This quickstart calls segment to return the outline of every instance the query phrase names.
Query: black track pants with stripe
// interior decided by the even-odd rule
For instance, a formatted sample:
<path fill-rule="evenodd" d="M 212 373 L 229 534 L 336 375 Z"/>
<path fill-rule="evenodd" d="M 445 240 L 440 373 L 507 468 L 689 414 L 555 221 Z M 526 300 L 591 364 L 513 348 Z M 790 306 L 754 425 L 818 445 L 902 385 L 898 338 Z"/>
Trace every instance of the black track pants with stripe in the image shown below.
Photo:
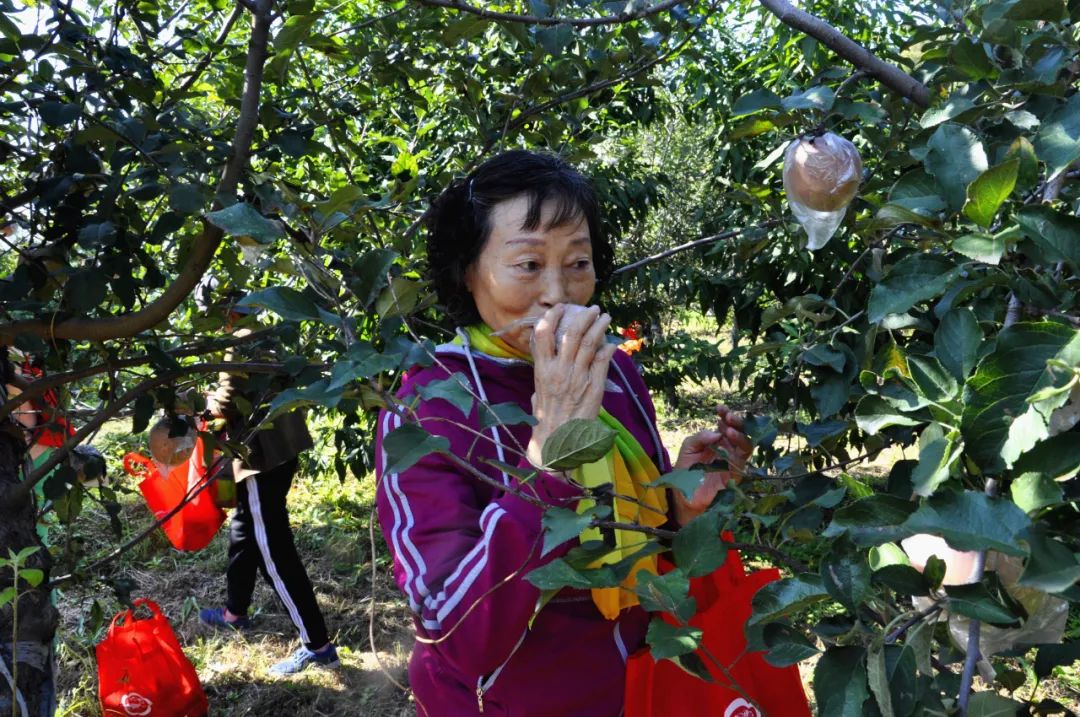
<path fill-rule="evenodd" d="M 273 588 L 299 631 L 303 643 L 310 649 L 319 649 L 328 642 L 328 633 L 310 581 L 296 548 L 289 521 L 287 498 L 299 462 L 295 458 L 280 466 L 245 479 L 237 484 L 237 505 L 231 521 L 226 606 L 233 614 L 246 615 L 251 602 L 257 574 L 260 570 Z"/>

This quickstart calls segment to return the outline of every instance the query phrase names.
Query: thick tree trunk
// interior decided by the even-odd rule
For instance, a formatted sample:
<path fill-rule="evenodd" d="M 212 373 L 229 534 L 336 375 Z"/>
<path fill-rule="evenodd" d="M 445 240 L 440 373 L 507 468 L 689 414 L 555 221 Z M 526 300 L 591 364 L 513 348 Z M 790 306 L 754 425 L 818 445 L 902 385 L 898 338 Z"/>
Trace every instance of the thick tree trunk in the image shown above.
<path fill-rule="evenodd" d="M 36 568 L 44 571 L 45 579 L 39 587 L 32 588 L 22 580 L 18 585 L 17 625 L 13 603 L 9 602 L 0 609 L 0 657 L 3 669 L 0 673 L 0 715 L 18 714 L 33 717 L 52 714 L 55 707 L 53 695 L 51 648 L 58 623 L 58 611 L 52 606 L 47 586 L 51 561 L 35 530 L 35 507 L 33 501 L 24 501 L 19 505 L 0 508 L 0 558 L 9 558 L 9 551 L 17 554 L 22 549 L 32 546 L 40 548 L 24 562 L 23 568 Z M 6 494 L 18 484 L 21 473 L 19 469 L 25 448 L 22 442 L 21 431 L 0 426 L 0 495 Z M 12 569 L 0 569 L 0 591 L 16 584 Z M 9 677 L 13 672 L 17 682 L 18 692 L 26 708 L 19 705 L 12 711 L 13 694 Z M 17 659 L 12 661 L 13 652 Z"/>

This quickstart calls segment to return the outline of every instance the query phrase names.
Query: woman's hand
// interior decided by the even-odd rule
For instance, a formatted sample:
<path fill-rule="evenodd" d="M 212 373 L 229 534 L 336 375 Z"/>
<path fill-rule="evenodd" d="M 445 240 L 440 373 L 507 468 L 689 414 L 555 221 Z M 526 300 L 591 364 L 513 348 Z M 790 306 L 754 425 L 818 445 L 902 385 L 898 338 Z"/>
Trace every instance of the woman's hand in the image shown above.
<path fill-rule="evenodd" d="M 561 343 L 556 347 L 556 332 L 565 312 L 565 305 L 558 304 L 547 311 L 537 324 L 531 341 L 534 364 L 534 393 L 532 397 L 533 416 L 537 421 L 527 451 L 528 460 L 535 466 L 542 466 L 541 452 L 544 443 L 559 426 L 574 418 L 594 419 L 598 416 L 604 393 L 609 365 L 617 347 L 606 342 L 605 337 L 612 318 L 594 306 L 568 317 Z"/>
<path fill-rule="evenodd" d="M 678 469 L 687 469 L 699 464 L 710 464 L 720 459 L 727 460 L 728 470 L 707 471 L 703 480 L 690 501 L 680 491 L 673 491 L 676 520 L 680 525 L 684 525 L 705 511 L 717 494 L 730 481 L 740 481 L 753 447 L 749 439 L 742 430 L 743 422 L 741 415 L 732 412 L 723 404 L 717 407 L 719 423 L 717 430 L 705 430 L 688 437 L 683 443 L 674 467 Z"/>

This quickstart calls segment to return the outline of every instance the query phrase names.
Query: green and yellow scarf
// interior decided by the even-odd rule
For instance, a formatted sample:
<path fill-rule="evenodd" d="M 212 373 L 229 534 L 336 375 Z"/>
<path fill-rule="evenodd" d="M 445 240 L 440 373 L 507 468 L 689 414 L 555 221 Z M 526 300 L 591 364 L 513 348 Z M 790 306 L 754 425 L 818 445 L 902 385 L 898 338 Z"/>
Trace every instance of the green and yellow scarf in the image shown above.
<path fill-rule="evenodd" d="M 633 435 L 612 415 L 601 407 L 598 419 L 616 432 L 615 446 L 604 458 L 576 469 L 570 475 L 575 481 L 590 490 L 609 484 L 616 496 L 613 500 L 613 520 L 656 528 L 666 522 L 668 504 L 664 489 L 647 486 L 661 475 L 656 466 Z M 620 587 L 592 589 L 592 597 L 600 612 L 608 619 L 615 619 L 622 610 L 639 603 L 633 590 L 640 570 L 657 574 L 657 557 L 653 555 L 638 560 Z M 466 327 L 465 331 L 471 346 L 478 351 L 497 358 L 515 358 L 532 362 L 530 356 L 515 349 L 499 338 L 491 335 L 492 330 L 483 324 Z M 645 543 L 642 535 L 633 531 L 614 530 L 615 545 L 610 552 L 597 560 L 591 567 L 614 563 L 631 555 Z M 579 536 L 582 542 L 603 539 L 599 528 L 588 528 Z M 579 514 L 596 505 L 593 499 L 581 499 L 577 508 Z M 626 495 L 636 502 L 617 497 Z"/>

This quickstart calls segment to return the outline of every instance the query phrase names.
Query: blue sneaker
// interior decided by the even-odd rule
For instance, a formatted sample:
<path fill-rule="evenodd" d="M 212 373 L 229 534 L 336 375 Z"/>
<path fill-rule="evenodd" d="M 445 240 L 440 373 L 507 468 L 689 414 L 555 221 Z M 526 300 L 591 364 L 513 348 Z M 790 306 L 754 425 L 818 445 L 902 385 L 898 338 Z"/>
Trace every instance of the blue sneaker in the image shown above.
<path fill-rule="evenodd" d="M 269 668 L 269 673 L 274 676 L 281 677 L 296 674 L 304 670 L 310 665 L 328 669 L 339 667 L 340 663 L 335 646 L 331 645 L 320 652 L 314 652 L 302 646 L 288 658 L 276 664 Z"/>
<path fill-rule="evenodd" d="M 217 628 L 228 628 L 240 631 L 247 631 L 253 628 L 252 621 L 247 617 L 241 617 L 234 621 L 226 621 L 224 608 L 205 608 L 200 610 L 199 615 L 199 620 L 204 624 Z"/>

